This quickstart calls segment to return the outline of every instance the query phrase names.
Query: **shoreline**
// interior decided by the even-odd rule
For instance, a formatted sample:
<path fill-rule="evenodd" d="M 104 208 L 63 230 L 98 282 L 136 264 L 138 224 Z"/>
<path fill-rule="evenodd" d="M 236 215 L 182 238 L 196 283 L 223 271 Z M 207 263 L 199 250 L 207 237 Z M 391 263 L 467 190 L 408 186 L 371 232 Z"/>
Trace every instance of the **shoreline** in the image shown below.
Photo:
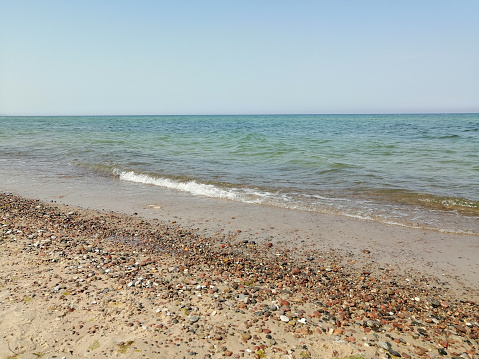
<path fill-rule="evenodd" d="M 132 204 L 128 200 L 119 202 L 97 199 L 89 204 L 104 210 L 83 209 L 71 198 L 55 198 L 69 203 L 47 203 L 2 193 L 1 218 L 3 229 L 1 240 L 2 295 L 0 301 L 3 340 L 1 355 L 34 358 L 39 353 L 73 358 L 102 356 L 155 357 L 193 357 L 342 358 L 357 354 L 367 358 L 380 358 L 399 353 L 405 358 L 438 357 L 445 354 L 473 358 L 479 352 L 479 307 L 477 303 L 477 255 L 477 236 L 458 236 L 451 239 L 463 239 L 460 247 L 445 234 L 391 227 L 332 216 L 283 211 L 279 209 L 240 205 L 226 201 L 218 202 L 214 208 L 207 198 L 196 198 L 185 205 L 182 200 Z M 118 208 L 100 208 L 114 203 Z M 444 274 L 437 275 L 442 265 Z"/>
<path fill-rule="evenodd" d="M 240 229 L 242 239 L 280 243 L 290 248 L 333 249 L 358 255 L 364 249 L 373 250 L 377 261 L 383 265 L 395 266 L 395 270 L 413 270 L 447 278 L 452 287 L 460 291 L 465 287 L 479 291 L 479 235 L 469 234 L 457 234 L 424 229 L 407 227 L 334 214 L 303 211 L 192 195 L 187 193 L 107 178 L 95 179 L 91 177 L 63 178 L 59 177 L 45 178 L 26 176 L 13 176 L 3 174 L 0 179 L 4 180 L 3 190 L 28 198 L 37 198 L 44 201 L 96 210 L 118 212 L 161 221 L 176 220 L 183 228 L 198 229 L 205 235 L 236 233 Z"/>

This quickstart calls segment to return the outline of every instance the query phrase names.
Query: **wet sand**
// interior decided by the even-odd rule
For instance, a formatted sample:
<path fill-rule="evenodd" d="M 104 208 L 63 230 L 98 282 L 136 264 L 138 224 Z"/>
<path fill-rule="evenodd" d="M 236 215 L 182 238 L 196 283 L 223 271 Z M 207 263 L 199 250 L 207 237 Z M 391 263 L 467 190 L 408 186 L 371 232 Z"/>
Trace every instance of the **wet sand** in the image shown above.
<path fill-rule="evenodd" d="M 476 358 L 479 350 L 478 261 L 478 237 L 405 228 L 331 215 L 294 211 L 165 193 L 161 198 L 148 196 L 134 198 L 105 192 L 103 196 L 57 186 L 42 191 L 43 202 L 3 194 L 0 203 L 1 285 L 0 306 L 0 356 L 25 358 L 48 357 L 82 358 L 88 357 L 168 358 L 175 357 L 328 358 L 361 355 L 366 358 L 409 357 L 449 357 Z"/>

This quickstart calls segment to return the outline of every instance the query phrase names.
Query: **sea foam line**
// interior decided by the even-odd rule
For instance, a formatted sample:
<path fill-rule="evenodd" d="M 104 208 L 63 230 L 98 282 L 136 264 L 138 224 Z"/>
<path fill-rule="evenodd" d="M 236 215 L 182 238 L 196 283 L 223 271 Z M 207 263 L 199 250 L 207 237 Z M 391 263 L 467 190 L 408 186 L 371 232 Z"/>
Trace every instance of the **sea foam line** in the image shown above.
<path fill-rule="evenodd" d="M 194 180 L 184 182 L 162 177 L 157 177 L 141 173 L 137 173 L 133 171 L 125 171 L 117 169 L 113 169 L 113 173 L 118 176 L 120 180 L 137 183 L 157 186 L 170 189 L 186 192 L 195 195 L 209 197 L 226 199 L 248 203 L 257 204 L 267 204 L 284 208 L 295 209 L 310 211 L 318 211 L 318 208 L 295 200 L 286 194 L 274 193 L 253 188 L 230 188 L 226 190 L 211 184 L 199 183 Z M 326 197 L 316 196 L 316 198 L 326 200 Z"/>
<path fill-rule="evenodd" d="M 234 200 L 239 200 L 238 195 L 232 191 L 227 191 L 210 184 L 205 184 L 199 183 L 193 180 L 185 182 L 174 181 L 173 179 L 158 177 L 154 177 L 144 174 L 139 174 L 132 171 L 114 171 L 119 175 L 120 180 L 157 186 L 186 192 L 196 195 Z"/>

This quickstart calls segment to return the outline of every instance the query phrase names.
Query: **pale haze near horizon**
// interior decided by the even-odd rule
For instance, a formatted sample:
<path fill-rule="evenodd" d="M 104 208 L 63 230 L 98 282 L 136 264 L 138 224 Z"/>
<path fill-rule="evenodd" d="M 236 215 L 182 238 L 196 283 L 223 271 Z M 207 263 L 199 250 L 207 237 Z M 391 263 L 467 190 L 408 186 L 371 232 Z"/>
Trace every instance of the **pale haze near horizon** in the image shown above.
<path fill-rule="evenodd" d="M 169 114 L 360 113 L 479 112 L 479 1 L 237 1 L 44 1 L 0 0 L 0 115 L 98 115 Z"/>

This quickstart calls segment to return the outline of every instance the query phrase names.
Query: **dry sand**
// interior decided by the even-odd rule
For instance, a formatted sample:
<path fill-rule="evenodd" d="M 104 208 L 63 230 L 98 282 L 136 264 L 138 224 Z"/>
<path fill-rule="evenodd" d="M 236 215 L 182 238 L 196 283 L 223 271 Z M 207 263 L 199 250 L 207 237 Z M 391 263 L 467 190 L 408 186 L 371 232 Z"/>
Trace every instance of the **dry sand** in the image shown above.
<path fill-rule="evenodd" d="M 478 261 L 478 238 L 398 227 L 337 216 L 293 211 L 198 198 L 190 200 L 180 194 L 158 200 L 111 200 L 111 196 L 90 198 L 77 192 L 76 196 L 50 193 L 50 199 L 64 204 L 39 202 L 8 195 L 0 196 L 0 267 L 0 358 L 79 358 L 90 357 L 169 358 L 245 357 L 258 358 L 342 358 L 357 354 L 367 358 L 385 358 L 400 355 L 405 358 L 444 357 L 476 358 L 479 352 Z M 106 210 L 101 212 L 68 206 L 63 204 Z"/>

